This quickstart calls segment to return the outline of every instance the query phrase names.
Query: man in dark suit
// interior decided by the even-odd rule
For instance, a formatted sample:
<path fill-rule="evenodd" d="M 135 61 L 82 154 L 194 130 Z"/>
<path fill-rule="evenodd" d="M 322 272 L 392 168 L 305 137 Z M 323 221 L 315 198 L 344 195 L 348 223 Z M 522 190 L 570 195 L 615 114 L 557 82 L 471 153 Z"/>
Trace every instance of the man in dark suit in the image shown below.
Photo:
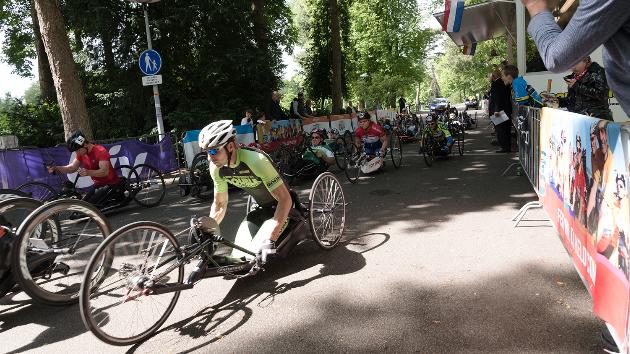
<path fill-rule="evenodd" d="M 501 149 L 496 151 L 498 153 L 507 153 L 511 150 L 511 118 L 512 114 L 511 89 L 509 86 L 505 85 L 501 78 L 501 75 L 496 72 L 492 74 L 492 81 L 490 90 L 489 107 L 489 114 L 498 116 L 502 110 L 510 119 L 495 126 L 498 142 Z"/>
<path fill-rule="evenodd" d="M 273 91 L 271 95 L 271 99 L 267 103 L 265 110 L 266 119 L 271 120 L 284 120 L 289 119 L 285 113 L 282 109 L 280 105 L 280 101 L 281 97 L 277 91 Z"/>

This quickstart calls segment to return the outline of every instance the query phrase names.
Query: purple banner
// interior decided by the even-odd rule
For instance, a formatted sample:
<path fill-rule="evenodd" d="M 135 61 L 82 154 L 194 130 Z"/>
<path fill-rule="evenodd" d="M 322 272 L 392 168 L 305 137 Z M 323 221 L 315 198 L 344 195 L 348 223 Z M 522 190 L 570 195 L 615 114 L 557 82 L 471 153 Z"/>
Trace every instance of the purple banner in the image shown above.
<path fill-rule="evenodd" d="M 31 181 L 38 181 L 46 183 L 56 189 L 60 188 L 62 182 L 66 180 L 74 182 L 76 177 L 76 173 L 61 176 L 48 174 L 44 164 L 51 163 L 58 165 L 66 165 L 75 159 L 75 153 L 71 153 L 64 147 L 55 147 L 53 148 L 45 148 L 18 150 L 0 150 L 0 188 L 15 188 L 23 183 Z M 114 168 L 121 165 L 135 166 L 141 164 L 147 164 L 154 167 L 164 173 L 173 171 L 177 169 L 176 153 L 170 137 L 166 136 L 159 144 L 146 144 L 136 140 L 127 140 L 105 145 L 111 156 L 111 161 Z M 86 188 L 92 186 L 93 182 L 90 177 L 80 177 L 77 181 L 77 188 Z"/>

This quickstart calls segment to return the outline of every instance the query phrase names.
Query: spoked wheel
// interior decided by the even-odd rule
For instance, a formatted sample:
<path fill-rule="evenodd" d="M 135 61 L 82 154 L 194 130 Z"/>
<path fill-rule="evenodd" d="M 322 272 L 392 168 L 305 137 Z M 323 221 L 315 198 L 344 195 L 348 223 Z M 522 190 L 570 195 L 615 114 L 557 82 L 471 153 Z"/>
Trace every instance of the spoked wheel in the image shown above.
<path fill-rule="evenodd" d="M 402 143 L 399 136 L 396 132 L 393 132 L 390 137 L 390 145 L 389 149 L 394 167 L 397 169 L 401 166 L 402 158 Z"/>
<path fill-rule="evenodd" d="M 460 156 L 463 156 L 464 152 L 465 142 L 465 131 L 463 127 L 462 127 L 457 137 L 458 151 Z"/>
<path fill-rule="evenodd" d="M 346 159 L 346 168 L 344 172 L 348 180 L 352 183 L 356 183 L 360 177 L 361 171 L 361 165 L 364 160 L 363 156 L 358 150 L 357 146 L 352 143 L 352 151 L 347 154 Z"/>
<path fill-rule="evenodd" d="M 339 169 L 344 170 L 346 166 L 345 164 L 346 162 L 347 149 L 345 140 L 341 137 L 338 137 L 335 141 L 335 149 L 334 154 L 336 162 L 337 165 Z"/>
<path fill-rule="evenodd" d="M 134 167 L 129 173 L 127 182 L 128 184 L 128 188 L 133 195 L 134 201 L 139 205 L 145 207 L 153 207 L 158 205 L 164 198 L 166 191 L 165 183 L 162 175 L 158 170 L 151 166 L 146 164 L 141 164 Z"/>
<path fill-rule="evenodd" d="M 31 198 L 23 197 L 16 197 L 14 198 L 6 198 L 0 200 L 0 226 L 4 226 L 10 230 L 12 234 L 5 234 L 0 242 L 0 244 L 7 242 L 10 244 L 14 240 L 17 229 L 30 213 L 42 205 L 42 202 Z M 0 271 L 0 299 L 9 292 L 10 292 L 15 285 L 15 281 L 10 268 L 5 271 Z M 3 245 L 0 245 L 0 255 L 5 256 L 4 252 L 1 249 Z"/>
<path fill-rule="evenodd" d="M 57 305 L 71 304 L 77 301 L 85 267 L 94 250 L 110 234 L 110 227 L 101 212 L 94 206 L 84 201 L 72 200 L 57 200 L 39 207 L 25 219 L 18 230 L 12 253 L 12 267 L 17 281 L 24 291 L 35 300 L 46 304 Z M 105 257 L 104 264 L 112 260 Z"/>
<path fill-rule="evenodd" d="M 189 179 L 192 186 L 190 190 L 192 195 L 202 200 L 208 200 L 214 197 L 214 186 L 213 181 L 210 175 L 208 157 L 206 153 L 198 153 L 195 157 L 191 166 L 190 176 Z"/>
<path fill-rule="evenodd" d="M 431 167 L 433 163 L 434 159 L 434 151 L 431 137 L 426 133 L 422 135 L 421 145 L 421 149 L 425 163 L 428 167 Z"/>
<path fill-rule="evenodd" d="M 163 292 L 165 284 L 178 285 L 183 283 L 184 268 L 178 261 L 180 254 L 180 247 L 174 236 L 162 225 L 152 222 L 141 221 L 127 225 L 117 230 L 101 244 L 92 256 L 86 268 L 81 288 L 80 305 L 82 319 L 87 328 L 102 341 L 114 345 L 129 345 L 140 341 L 152 335 L 165 321 L 172 311 L 180 295 L 180 291 Z M 109 256 L 111 266 L 105 267 L 105 261 Z M 101 269 L 107 269 L 101 277 Z M 103 277 L 98 283 L 93 280 Z"/>
<path fill-rule="evenodd" d="M 39 182 L 27 182 L 17 187 L 16 190 L 25 193 L 28 197 L 45 202 L 55 199 L 58 193 L 49 185 L 45 183 Z"/>
<path fill-rule="evenodd" d="M 335 247 L 342 237 L 345 226 L 345 198 L 341 184 L 335 175 L 329 172 L 326 172 L 318 176 L 313 185 L 309 197 L 310 202 L 309 207 L 310 228 L 314 238 L 320 247 L 324 249 L 331 249 Z"/>

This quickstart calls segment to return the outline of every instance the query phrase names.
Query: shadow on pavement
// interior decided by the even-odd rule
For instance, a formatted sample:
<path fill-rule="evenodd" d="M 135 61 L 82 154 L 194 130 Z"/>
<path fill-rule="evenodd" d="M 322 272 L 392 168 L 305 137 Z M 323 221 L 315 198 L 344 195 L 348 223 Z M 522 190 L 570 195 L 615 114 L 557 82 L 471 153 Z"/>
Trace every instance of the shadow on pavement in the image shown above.
<path fill-rule="evenodd" d="M 254 312 L 253 307 L 269 307 L 283 294 L 293 289 L 305 286 L 317 280 L 328 276 L 350 274 L 358 271 L 366 265 L 365 259 L 362 254 L 380 246 L 386 243 L 389 238 L 388 234 L 366 234 L 346 241 L 330 251 L 323 251 L 312 241 L 299 244 L 287 258 L 270 264 L 265 271 L 252 278 L 242 279 L 237 280 L 221 302 L 203 309 L 194 315 L 171 325 L 159 331 L 154 337 L 174 331 L 180 335 L 195 339 L 200 338 L 209 338 L 202 343 L 190 348 L 177 347 L 177 351 L 184 353 L 195 351 L 219 340 L 232 333 L 248 321 Z M 285 283 L 278 282 L 278 280 L 286 277 L 320 265 L 318 274 L 306 278 Z M 128 349 L 127 353 L 133 353 L 142 349 L 143 342 Z M 358 248 L 359 252 L 348 249 L 347 245 Z M 151 338 L 147 341 L 158 340 L 158 338 Z"/>

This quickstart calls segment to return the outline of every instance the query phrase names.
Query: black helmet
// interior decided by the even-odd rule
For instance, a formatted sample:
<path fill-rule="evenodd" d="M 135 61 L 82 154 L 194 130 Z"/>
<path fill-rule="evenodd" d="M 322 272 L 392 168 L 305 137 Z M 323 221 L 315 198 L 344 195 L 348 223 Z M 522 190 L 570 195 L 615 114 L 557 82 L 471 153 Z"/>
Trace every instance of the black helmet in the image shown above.
<path fill-rule="evenodd" d="M 80 131 L 76 131 L 66 140 L 67 147 L 70 152 L 74 152 L 83 147 L 87 140 L 84 134 Z"/>
<path fill-rule="evenodd" d="M 360 120 L 365 119 L 369 119 L 367 120 L 371 119 L 370 114 L 367 112 L 359 112 L 358 115 L 358 119 Z"/>

